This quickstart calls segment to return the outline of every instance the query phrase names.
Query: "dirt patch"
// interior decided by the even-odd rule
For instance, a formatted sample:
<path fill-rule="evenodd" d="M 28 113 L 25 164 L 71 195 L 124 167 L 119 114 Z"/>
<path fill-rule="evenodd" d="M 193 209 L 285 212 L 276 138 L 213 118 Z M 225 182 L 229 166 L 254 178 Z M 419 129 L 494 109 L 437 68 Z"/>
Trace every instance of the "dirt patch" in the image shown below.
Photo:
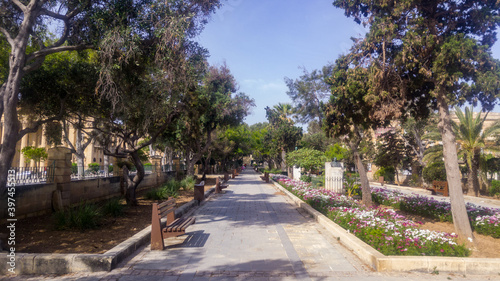
<path fill-rule="evenodd" d="M 145 192 L 139 192 L 138 197 L 139 205 L 132 207 L 126 206 L 124 216 L 116 218 L 107 218 L 103 220 L 99 229 L 88 230 L 84 231 L 72 230 L 56 230 L 54 226 L 52 215 L 47 215 L 19 220 L 16 225 L 16 253 L 92 253 L 101 254 L 106 252 L 145 228 L 151 224 L 151 204 L 157 201 L 150 200 L 146 200 L 142 197 Z M 177 207 L 189 202 L 194 199 L 194 191 L 185 191 L 181 190 L 179 195 L 176 199 Z M 215 178 L 208 178 L 205 182 L 205 192 L 215 185 Z M 0 228 L 5 230 L 5 225 Z M 122 203 L 125 204 L 124 199 Z"/>

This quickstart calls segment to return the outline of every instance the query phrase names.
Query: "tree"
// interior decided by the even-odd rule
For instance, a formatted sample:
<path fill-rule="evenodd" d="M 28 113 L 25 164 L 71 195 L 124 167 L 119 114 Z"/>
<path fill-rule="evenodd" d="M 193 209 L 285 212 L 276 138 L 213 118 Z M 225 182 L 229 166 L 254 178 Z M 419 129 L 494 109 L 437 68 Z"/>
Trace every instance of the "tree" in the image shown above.
<path fill-rule="evenodd" d="M 411 165 L 411 160 L 414 156 L 411 148 L 403 139 L 399 138 L 399 134 L 397 134 L 395 130 L 390 130 L 380 136 L 379 141 L 377 145 L 377 152 L 375 158 L 374 164 L 380 167 L 394 167 L 396 175 L 396 179 L 399 186 L 399 175 L 398 170 L 406 169 L 406 170 L 410 169 Z"/>
<path fill-rule="evenodd" d="M 23 148 L 22 147 L 21 152 L 24 156 L 26 158 L 27 162 L 26 164 L 28 164 L 31 159 L 35 162 L 35 168 L 39 167 L 40 161 L 43 160 L 47 159 L 48 155 L 45 149 L 46 148 L 38 148 L 30 146 L 27 146 Z"/>
<path fill-rule="evenodd" d="M 282 165 L 284 153 L 294 150 L 298 142 L 302 137 L 302 128 L 294 126 L 293 121 L 287 118 L 283 118 L 283 114 L 275 109 L 273 109 L 266 107 L 266 116 L 269 122 L 269 125 L 263 142 L 269 152 L 270 159 L 278 166 Z"/>
<path fill-rule="evenodd" d="M 70 50 L 79 50 L 99 47 L 102 62 L 99 83 L 99 93 L 113 102 L 115 107 L 121 98 L 116 88 L 117 84 L 113 79 L 117 69 L 131 61 L 137 52 L 148 51 L 154 54 L 151 61 L 161 65 L 163 80 L 175 79 L 182 80 L 183 76 L 173 75 L 177 71 L 182 71 L 188 64 L 188 60 L 173 60 L 169 58 L 180 56 L 185 49 L 181 43 L 184 38 L 195 35 L 206 21 L 207 16 L 219 6 L 219 0 L 165 1 L 150 0 L 130 1 L 126 0 L 110 1 L 47 1 L 43 0 L 21 1 L 12 1 L 2 0 L 0 11 L 0 32 L 9 44 L 10 50 L 8 75 L 0 88 L 2 103 L 0 107 L 0 115 L 4 120 L 4 136 L 0 150 L 0 197 L 5 198 L 7 174 L 14 156 L 16 143 L 26 134 L 37 131 L 42 124 L 58 119 L 59 115 L 47 117 L 31 123 L 29 127 L 22 128 L 18 116 L 19 89 L 24 76 L 40 67 L 47 55 Z M 59 24 L 60 36 L 56 38 L 48 38 L 48 24 Z"/>
<path fill-rule="evenodd" d="M 300 167 L 305 169 L 309 173 L 312 171 L 316 171 L 321 170 L 324 166 L 327 159 L 324 153 L 320 151 L 312 149 L 306 148 L 303 148 L 296 150 L 286 153 L 286 161 L 287 165 L 292 166 Z"/>
<path fill-rule="evenodd" d="M 325 133 L 321 131 L 322 132 L 314 133 L 310 133 L 304 134 L 300 142 L 300 147 L 308 148 L 321 151 L 324 152 L 326 151 L 328 146 L 332 143 L 332 140 L 326 137 Z"/>
<path fill-rule="evenodd" d="M 205 155 L 205 167 L 208 167 L 208 162 L 211 157 L 211 149 L 216 129 L 223 129 L 240 125 L 251 109 L 255 102 L 243 93 L 236 93 L 237 89 L 237 85 L 235 80 L 229 69 L 225 64 L 219 67 L 213 66 L 209 67 L 199 86 L 196 89 L 188 102 L 190 106 L 184 113 L 183 117 L 177 127 L 177 138 L 180 142 L 180 145 L 186 153 L 187 171 L 189 175 L 194 175 L 194 164 L 198 161 Z"/>
<path fill-rule="evenodd" d="M 479 172 L 482 150 L 498 148 L 492 142 L 488 142 L 488 139 L 500 133 L 500 121 L 485 129 L 483 126 L 488 113 L 482 118 L 479 112 L 474 118 L 473 108 L 465 107 L 465 115 L 459 107 L 455 107 L 455 113 L 460 123 L 451 122 L 458 142 L 460 146 L 459 150 L 464 152 L 468 169 L 467 178 L 468 176 L 468 194 L 478 196 L 480 191 L 478 170 Z"/>
<path fill-rule="evenodd" d="M 365 68 L 351 56 L 341 56 L 336 62 L 332 77 L 327 81 L 331 86 L 332 93 L 329 102 L 325 107 L 325 124 L 324 128 L 328 136 L 342 139 L 348 146 L 352 153 L 356 167 L 360 175 L 362 192 L 362 203 L 368 206 L 372 206 L 371 192 L 365 166 L 363 162 L 363 155 L 361 150 L 363 141 L 370 138 L 370 130 L 386 124 L 389 118 L 386 119 L 384 115 L 378 115 L 377 108 L 368 102 L 366 97 L 371 90 L 371 84 L 368 80 L 369 70 Z"/>
<path fill-rule="evenodd" d="M 285 77 L 285 82 L 288 87 L 287 95 L 291 98 L 294 104 L 295 112 L 298 116 L 299 123 L 307 123 L 314 121 L 321 125 L 323 117 L 322 106 L 328 99 L 329 93 L 329 87 L 325 80 L 326 78 L 330 77 L 333 67 L 332 65 L 327 65 L 321 70 L 314 70 L 310 72 L 303 68 L 303 75 L 299 78 L 295 80 Z"/>
<path fill-rule="evenodd" d="M 62 135 L 66 144 L 76 156 L 78 169 L 78 176 L 82 179 L 84 170 L 84 149 L 96 138 L 92 130 L 84 130 L 92 120 L 88 120 L 89 116 L 96 112 L 102 107 L 111 106 L 105 101 L 101 101 L 94 93 L 95 87 L 98 77 L 98 65 L 96 61 L 96 52 L 86 51 L 77 52 L 73 51 L 53 54 L 47 56 L 43 65 L 38 69 L 25 76 L 21 84 L 21 96 L 19 113 L 23 115 L 25 119 L 41 120 L 46 116 L 56 116 L 61 110 L 61 103 L 65 109 L 59 115 L 62 124 L 49 136 L 59 138 L 54 145 L 62 144 L 60 139 Z M 70 126 L 75 129 L 76 139 L 74 144 L 68 137 Z M 46 123 L 45 128 L 51 127 L 52 123 Z"/>
<path fill-rule="evenodd" d="M 498 100 L 500 79 L 499 62 L 491 57 L 491 47 L 496 40 L 496 30 L 500 24 L 499 9 L 500 2 L 494 1 L 457 1 L 453 0 L 441 1 L 394 1 L 336 0 L 334 5 L 345 10 L 346 16 L 353 17 L 357 23 L 370 24 L 370 30 L 364 39 L 359 41 L 357 55 L 364 58 L 364 63 L 371 68 L 370 76 L 366 78 L 371 81 L 373 90 L 366 99 L 372 102 L 385 111 L 399 110 L 403 108 L 419 116 L 426 116 L 432 108 L 438 110 L 439 122 L 438 126 L 441 131 L 453 219 L 456 231 L 461 241 L 473 241 L 473 235 L 467 215 L 461 188 L 459 165 L 449 110 L 450 106 L 468 101 L 474 104 L 479 103 L 487 110 L 491 110 Z M 380 105 L 379 100 L 388 98 L 390 102 Z"/>

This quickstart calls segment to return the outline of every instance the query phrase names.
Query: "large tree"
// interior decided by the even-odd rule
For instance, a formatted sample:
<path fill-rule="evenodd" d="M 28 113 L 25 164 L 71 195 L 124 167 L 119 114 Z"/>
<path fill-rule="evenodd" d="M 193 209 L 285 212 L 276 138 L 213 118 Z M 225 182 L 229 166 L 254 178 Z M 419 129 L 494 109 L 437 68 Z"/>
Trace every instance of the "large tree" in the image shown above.
<path fill-rule="evenodd" d="M 310 72 L 303 68 L 303 75 L 294 80 L 286 77 L 285 82 L 288 87 L 287 95 L 291 98 L 294 104 L 294 109 L 300 123 L 308 123 L 314 120 L 317 124 L 321 124 L 324 116 L 322 109 L 322 105 L 328 100 L 329 92 L 330 94 L 328 85 L 325 81 L 325 79 L 331 76 L 333 65 L 328 65 L 319 70 L 314 70 Z"/>
<path fill-rule="evenodd" d="M 41 124 L 59 117 L 54 116 L 38 120 L 23 128 L 19 121 L 18 114 L 19 90 L 21 81 L 26 74 L 40 67 L 47 55 L 67 50 L 78 50 L 97 47 L 102 61 L 98 92 L 113 103 L 114 109 L 120 106 L 120 101 L 124 101 L 116 79 L 118 70 L 128 64 L 133 63 L 139 54 L 146 53 L 149 60 L 143 63 L 155 63 L 157 71 L 149 72 L 157 74 L 155 82 L 162 81 L 161 86 L 156 90 L 168 92 L 174 82 L 190 79 L 190 75 L 178 75 L 186 72 L 190 65 L 187 59 L 181 59 L 185 54 L 185 40 L 197 34 L 210 13 L 219 6 L 219 0 L 177 0 L 167 1 L 147 0 L 133 1 L 127 0 L 107 1 L 89 0 L 83 1 L 1 0 L 0 31 L 9 44 L 10 52 L 8 74 L 0 89 L 1 104 L 0 113 L 4 120 L 5 132 L 0 152 L 0 195 L 5 196 L 6 176 L 14 155 L 16 142 L 27 133 L 36 131 Z M 48 38 L 49 23 L 60 31 L 58 38 Z"/>
<path fill-rule="evenodd" d="M 278 166 L 281 166 L 285 153 L 294 150 L 302 137 L 302 128 L 295 126 L 293 122 L 284 112 L 279 110 L 279 108 L 272 108 L 266 107 L 266 116 L 269 122 L 266 134 L 265 133 L 263 142 L 269 154 L 269 158 Z"/>
<path fill-rule="evenodd" d="M 344 56 L 337 59 L 332 77 L 327 81 L 331 86 L 331 95 L 329 103 L 325 107 L 325 111 L 324 128 L 328 136 L 342 139 L 348 146 L 353 154 L 354 162 L 359 173 L 361 181 L 362 195 L 362 203 L 368 206 L 372 205 L 371 192 L 364 162 L 364 157 L 361 143 L 366 139 L 370 139 L 370 131 L 375 128 L 384 124 L 384 119 L 374 117 L 377 113 L 376 108 L 371 105 L 365 98 L 368 94 L 370 90 L 370 84 L 368 80 L 369 71 L 350 56 Z"/>
<path fill-rule="evenodd" d="M 500 2 L 496 1 L 451 0 L 439 1 L 406 1 L 336 0 L 334 5 L 345 10 L 346 16 L 354 18 L 356 22 L 370 25 L 370 30 L 364 39 L 359 42 L 357 54 L 371 70 L 368 78 L 372 85 L 372 91 L 365 99 L 375 104 L 382 98 L 391 97 L 393 102 L 376 105 L 385 111 L 399 110 L 403 108 L 414 111 L 417 115 L 427 114 L 430 108 L 437 110 L 439 117 L 439 128 L 441 132 L 448 180 L 454 225 L 457 233 L 462 241 L 473 240 L 473 235 L 467 215 L 461 187 L 458 159 L 449 111 L 450 106 L 467 100 L 476 103 L 480 102 L 485 110 L 491 110 L 497 101 L 500 92 L 499 81 L 499 62 L 491 57 L 491 47 L 496 40 L 496 31 L 500 24 Z"/>
<path fill-rule="evenodd" d="M 188 103 L 189 107 L 185 111 L 177 128 L 177 133 L 178 145 L 180 145 L 185 153 L 188 175 L 194 175 L 194 164 L 205 156 L 205 167 L 208 167 L 208 162 L 211 157 L 212 149 L 212 143 L 215 137 L 215 133 L 217 129 L 225 129 L 232 126 L 237 126 L 241 124 L 254 104 L 253 100 L 243 93 L 236 93 L 237 89 L 237 85 L 235 80 L 228 67 L 225 64 L 218 67 L 214 66 L 210 66 L 199 84 L 194 91 Z"/>

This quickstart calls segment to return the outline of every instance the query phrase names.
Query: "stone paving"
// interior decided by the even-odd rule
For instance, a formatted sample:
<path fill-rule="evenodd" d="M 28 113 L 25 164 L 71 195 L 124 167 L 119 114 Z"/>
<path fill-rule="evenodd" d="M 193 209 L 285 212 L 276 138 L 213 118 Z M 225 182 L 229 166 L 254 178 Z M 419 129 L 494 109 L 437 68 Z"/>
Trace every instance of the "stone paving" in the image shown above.
<path fill-rule="evenodd" d="M 286 196 L 275 189 L 273 185 L 264 183 L 254 171 L 248 170 L 231 180 L 224 194 L 213 195 L 190 215 L 196 216 L 196 224 L 189 227 L 187 235 L 166 239 L 167 248 L 163 251 L 152 251 L 146 245 L 116 269 L 110 272 L 72 274 L 61 276 L 20 276 L 9 279 L 16 280 L 115 280 L 119 281 L 138 280 L 276 280 L 399 280 L 403 278 L 407 280 L 491 280 L 500 280 L 499 276 L 464 276 L 439 274 L 409 273 L 401 274 L 375 273 L 368 269 L 350 252 L 338 244 L 336 240 L 322 227 L 306 214 L 289 202 Z"/>

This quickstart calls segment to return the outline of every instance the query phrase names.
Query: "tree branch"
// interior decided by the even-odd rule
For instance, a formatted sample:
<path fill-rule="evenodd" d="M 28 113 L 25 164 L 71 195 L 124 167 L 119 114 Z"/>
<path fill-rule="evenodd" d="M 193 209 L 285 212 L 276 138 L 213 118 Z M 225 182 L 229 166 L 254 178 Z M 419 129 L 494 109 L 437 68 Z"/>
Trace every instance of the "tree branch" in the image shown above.
<path fill-rule="evenodd" d="M 27 63 L 35 59 L 42 57 L 44 57 L 51 54 L 64 51 L 71 51 L 80 50 L 91 49 L 94 47 L 91 45 L 77 45 L 75 46 L 63 46 L 49 47 L 35 52 L 26 57 L 26 63 Z M 26 66 L 25 69 L 30 67 L 31 66 Z"/>
<path fill-rule="evenodd" d="M 53 18 L 65 21 L 66 21 L 70 18 L 68 16 L 59 14 L 51 11 L 44 8 L 42 9 L 41 10 L 40 15 L 46 15 Z"/>
<path fill-rule="evenodd" d="M 23 13 L 26 13 L 27 9 L 27 6 L 22 3 L 18 0 L 11 0 L 18 8 L 22 10 Z"/>
<path fill-rule="evenodd" d="M 10 35 L 7 30 L 2 27 L 0 27 L 0 32 L 5 36 L 7 41 L 11 47 L 12 49 L 14 45 L 14 41 Z"/>
<path fill-rule="evenodd" d="M 76 150 L 72 143 L 70 141 L 68 137 L 68 133 L 69 134 L 67 130 L 67 123 L 64 119 L 63 121 L 63 137 L 65 142 L 69 145 L 72 152 L 72 153 L 76 153 Z"/>

